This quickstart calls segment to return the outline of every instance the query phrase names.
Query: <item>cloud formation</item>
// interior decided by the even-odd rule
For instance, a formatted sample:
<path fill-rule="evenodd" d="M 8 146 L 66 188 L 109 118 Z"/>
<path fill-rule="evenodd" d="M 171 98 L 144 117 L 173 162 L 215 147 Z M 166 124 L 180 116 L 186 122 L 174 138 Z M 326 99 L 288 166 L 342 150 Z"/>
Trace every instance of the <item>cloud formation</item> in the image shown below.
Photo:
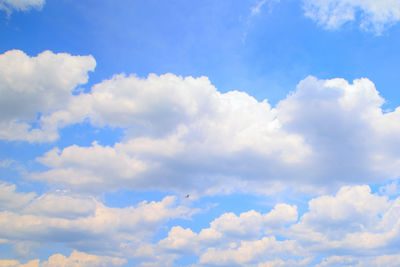
<path fill-rule="evenodd" d="M 169 196 L 158 202 L 142 202 L 135 206 L 130 206 L 123 208 L 114 208 L 108 207 L 92 197 L 86 197 L 59 192 L 47 193 L 37 197 L 33 197 L 34 193 L 15 193 L 15 186 L 2 184 L 0 188 L 2 195 L 5 193 L 12 196 L 10 202 L 0 202 L 0 239 L 15 246 L 25 242 L 38 244 L 44 242 L 60 242 L 70 247 L 87 251 L 96 251 L 105 254 L 116 254 L 129 251 L 134 252 L 142 242 L 152 237 L 162 224 L 173 218 L 187 218 L 191 211 L 182 205 L 178 205 L 176 197 Z M 9 203 L 15 203 L 17 196 L 27 201 L 20 201 L 13 205 Z"/>
<path fill-rule="evenodd" d="M 0 9 L 4 10 L 8 13 L 9 13 L 15 10 L 16 11 L 27 11 L 31 9 L 41 9 L 45 3 L 45 0 L 0 0 Z"/>
<path fill-rule="evenodd" d="M 384 113 L 381 107 L 384 101 L 372 82 L 366 78 L 354 80 L 352 84 L 343 79 L 319 80 L 314 77 L 309 77 L 300 82 L 295 90 L 275 107 L 271 107 L 266 100 L 260 102 L 243 92 L 232 91 L 225 93 L 218 92 L 205 77 L 196 78 L 188 77 L 184 78 L 169 74 L 159 76 L 151 74 L 147 78 L 119 75 L 95 85 L 90 93 L 74 95 L 66 108 L 42 117 L 43 125 L 58 125 L 87 120 L 95 127 L 111 126 L 124 129 L 125 139 L 110 146 L 102 146 L 95 142 L 89 147 L 70 146 L 62 149 L 55 148 L 36 160 L 48 167 L 48 171 L 29 174 L 29 178 L 82 191 L 115 191 L 122 187 L 140 190 L 171 190 L 196 194 L 214 194 L 222 191 L 229 192 L 239 190 L 252 191 L 279 185 L 338 186 L 349 183 L 386 181 L 398 177 L 400 168 L 399 132 L 400 109 Z"/>
<path fill-rule="evenodd" d="M 380 265 L 397 266 L 399 257 L 395 248 L 399 241 L 398 235 L 400 222 L 399 209 L 400 198 L 390 200 L 386 197 L 372 194 L 369 186 L 344 186 L 334 195 L 324 195 L 311 199 L 308 204 L 308 210 L 298 218 L 297 213 L 297 207 L 284 204 L 277 204 L 274 209 L 265 214 L 254 211 L 244 212 L 238 216 L 231 213 L 225 213 L 210 223 L 210 227 L 202 229 L 199 233 L 178 226 L 171 229 L 166 238 L 157 243 L 163 250 L 184 255 L 191 254 L 200 255 L 198 264 L 208 266 L 356 266 L 373 266 Z M 266 219 L 272 216 L 275 218 L 275 225 Z M 319 255 L 329 255 L 324 258 Z"/>
<path fill-rule="evenodd" d="M 74 56 L 64 53 L 55 54 L 50 51 L 44 51 L 35 57 L 31 57 L 19 50 L 12 50 L 0 55 L 0 138 L 8 140 L 24 140 L 32 142 L 55 141 L 58 137 L 57 129 L 58 125 L 45 123 L 41 118 L 58 110 L 64 109 L 73 98 L 73 90 L 80 84 L 86 83 L 88 79 L 88 71 L 93 71 L 96 63 L 92 56 Z M 36 128 L 31 124 L 36 123 Z"/>
<path fill-rule="evenodd" d="M 47 261 L 31 260 L 26 265 L 14 260 L 4 260 L 0 261 L 4 266 L 56 266 L 69 263 L 79 262 L 88 266 L 101 266 L 105 264 L 119 266 L 126 262 L 123 258 L 136 259 L 139 266 L 176 266 L 174 261 L 189 255 L 199 256 L 196 266 L 338 266 L 370 266 L 379 265 L 396 266 L 400 259 L 396 249 L 399 242 L 400 220 L 400 198 L 390 199 L 377 193 L 372 193 L 369 186 L 345 186 L 332 195 L 323 195 L 310 199 L 304 212 L 299 214 L 297 206 L 283 203 L 279 203 L 265 213 L 253 210 L 238 214 L 227 212 L 210 221 L 209 226 L 196 231 L 173 223 L 166 237 L 154 241 L 157 230 L 169 220 L 175 218 L 188 218 L 194 211 L 178 204 L 175 197 L 167 197 L 158 202 L 143 202 L 134 207 L 118 208 L 107 207 L 95 199 L 61 192 L 44 194 L 38 197 L 33 197 L 28 193 L 15 193 L 15 188 L 10 185 L 2 185 L 2 191 L 29 197 L 31 202 L 16 206 L 2 205 L 0 213 L 0 237 L 3 243 L 13 244 L 16 250 L 19 245 L 43 243 L 61 243 L 71 248 L 85 253 L 74 251 L 68 259 L 62 255 L 53 255 Z"/>
<path fill-rule="evenodd" d="M 380 1 L 368 0 L 361 1 L 357 0 L 304 0 L 304 5 L 305 15 L 309 17 L 327 29 L 337 29 L 347 22 L 356 21 L 360 21 L 360 27 L 367 30 L 371 30 L 378 34 L 380 34 L 386 27 L 398 22 L 400 19 L 400 3 L 395 0 Z"/>
<path fill-rule="evenodd" d="M 0 260 L 0 266 L 9 267 L 62 267 L 66 266 L 71 267 L 115 267 L 124 265 L 126 262 L 126 260 L 118 257 L 100 256 L 88 254 L 74 250 L 69 257 L 65 257 L 64 255 L 60 254 L 55 254 L 49 257 L 47 261 L 40 262 L 40 260 L 32 260 L 22 265 L 18 260 Z"/>
<path fill-rule="evenodd" d="M 146 78 L 121 74 L 94 85 L 88 93 L 74 91 L 78 85 L 87 82 L 89 71 L 95 67 L 95 60 L 90 56 L 74 56 L 46 51 L 32 58 L 17 50 L 12 50 L 0 56 L 0 91 L 3 110 L 0 120 L 0 138 L 10 140 L 25 140 L 31 142 L 47 142 L 57 140 L 59 128 L 85 121 L 100 129 L 105 126 L 122 129 L 125 135 L 122 140 L 107 147 L 94 142 L 89 148 L 73 145 L 62 149 L 54 148 L 36 160 L 47 167 L 47 171 L 27 174 L 27 178 L 64 186 L 78 191 L 95 192 L 114 191 L 124 188 L 139 190 L 170 190 L 197 195 L 237 191 L 261 191 L 265 188 L 283 188 L 289 185 L 295 185 L 336 187 L 348 183 L 387 181 L 400 176 L 400 126 L 400 108 L 390 112 L 382 112 L 383 99 L 371 81 L 365 78 L 354 80 L 352 84 L 342 79 L 320 80 L 314 77 L 308 77 L 299 83 L 296 89 L 273 108 L 266 100 L 260 102 L 244 92 L 232 91 L 220 93 L 206 77 L 180 77 L 172 74 L 158 75 L 151 74 Z"/>
<path fill-rule="evenodd" d="M 365 266 L 366 262 L 396 262 L 397 255 L 394 249 L 399 241 L 399 198 L 391 199 L 398 190 L 397 181 L 391 181 L 400 175 L 400 108 L 386 112 L 382 111 L 383 99 L 371 81 L 365 78 L 357 79 L 350 83 L 343 79 L 322 80 L 309 76 L 299 83 L 296 89 L 274 107 L 265 100 L 259 101 L 246 93 L 237 91 L 219 92 L 206 77 L 182 77 L 171 74 L 158 75 L 152 74 L 145 78 L 134 75 L 119 74 L 94 85 L 86 94 L 75 89 L 86 82 L 96 63 L 91 56 L 82 57 L 47 52 L 31 57 L 15 49 L 0 56 L 0 93 L 3 104 L 8 106 L 1 115 L 1 139 L 47 142 L 57 139 L 60 128 L 85 121 L 98 130 L 106 127 L 122 129 L 123 139 L 109 145 L 101 145 L 96 141 L 88 146 L 74 145 L 51 149 L 35 160 L 46 168 L 23 174 L 26 179 L 68 189 L 39 194 L 16 192 L 16 185 L 0 183 L 0 241 L 22 251 L 41 243 L 60 243 L 70 248 L 92 254 L 136 259 L 144 266 L 174 266 L 174 261 L 185 255 L 199 255 L 198 265 L 297 266 L 348 264 Z M 315 189 L 312 194 L 321 194 L 308 201 L 308 210 L 302 213 L 294 203 L 278 203 L 269 211 L 250 210 L 239 214 L 227 211 L 209 222 L 209 227 L 197 230 L 174 224 L 165 236 L 154 240 L 157 231 L 173 219 L 190 217 L 194 211 L 177 201 L 177 196 L 168 196 L 157 202 L 145 202 L 123 208 L 109 207 L 101 201 L 102 193 L 124 189 L 137 191 L 156 190 L 190 195 L 193 201 L 203 196 L 234 192 L 276 193 L 278 188 L 292 190 Z M 354 186 L 354 184 L 389 181 L 377 194 L 372 193 L 369 186 Z M 48 258 L 67 262 L 69 258 L 59 255 Z M 10 166 L 10 160 L 5 160 L 2 167 Z"/>

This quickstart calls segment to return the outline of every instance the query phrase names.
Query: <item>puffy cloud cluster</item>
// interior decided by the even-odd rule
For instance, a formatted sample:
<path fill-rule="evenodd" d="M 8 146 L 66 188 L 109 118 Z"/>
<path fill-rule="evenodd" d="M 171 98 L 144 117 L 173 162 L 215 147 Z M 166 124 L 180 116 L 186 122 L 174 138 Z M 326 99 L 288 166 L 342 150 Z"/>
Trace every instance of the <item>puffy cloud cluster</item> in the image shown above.
<path fill-rule="evenodd" d="M 41 9 L 45 3 L 45 0 L 0 0 L 0 10 L 4 10 L 8 13 L 9 13 L 14 10 L 19 11 L 27 11 L 34 8 L 35 9 Z"/>
<path fill-rule="evenodd" d="M 325 195 L 309 200 L 308 209 L 298 220 L 297 207 L 284 204 L 278 204 L 268 213 L 264 214 L 254 211 L 245 212 L 238 216 L 232 213 L 225 213 L 210 223 L 210 227 L 203 229 L 198 233 L 193 232 L 190 228 L 185 229 L 179 226 L 173 227 L 166 238 L 157 243 L 162 250 L 176 253 L 180 255 L 193 254 L 199 255 L 199 265 L 209 266 L 347 266 L 397 266 L 399 259 L 396 247 L 399 241 L 400 211 L 400 198 L 390 200 L 386 197 L 371 193 L 369 186 L 344 186 L 334 195 Z M 324 258 L 318 255 L 329 255 Z"/>
<path fill-rule="evenodd" d="M 362 28 L 367 29 L 371 29 L 379 34 L 386 26 L 394 24 L 400 20 L 400 3 L 395 0 L 377 1 L 373 0 L 314 0 L 304 0 L 305 15 L 311 18 L 321 25 L 329 29 L 334 29 L 338 28 L 347 22 L 356 20 L 359 15 L 361 21 L 360 23 Z"/>
<path fill-rule="evenodd" d="M 55 54 L 50 51 L 46 51 L 41 53 L 35 57 L 30 57 L 20 50 L 12 50 L 6 52 L 0 56 L 0 138 L 10 140 L 25 140 L 31 142 L 35 142 L 52 141 L 58 138 L 57 129 L 58 125 L 44 122 L 41 118 L 58 110 L 65 109 L 68 104 L 73 98 L 73 90 L 80 84 L 86 83 L 88 79 L 88 71 L 93 71 L 96 63 L 92 56 L 73 56 L 63 53 Z M 39 125 L 34 127 L 33 123 Z"/>
<path fill-rule="evenodd" d="M 257 241 L 258 237 L 266 233 L 273 232 L 277 232 L 283 229 L 285 225 L 297 221 L 298 214 L 296 206 L 292 206 L 285 204 L 277 204 L 271 212 L 264 214 L 260 213 L 253 210 L 243 213 L 238 216 L 233 213 L 225 213 L 211 222 L 209 228 L 202 229 L 198 234 L 189 229 L 185 229 L 179 226 L 173 227 L 168 234 L 168 237 L 158 242 L 160 249 L 170 252 L 201 255 L 199 262 L 203 264 L 230 265 L 235 264 L 244 264 L 289 251 L 295 250 L 301 253 L 302 249 L 296 245 L 296 241 L 278 241 L 273 237 L 265 237 Z"/>
<path fill-rule="evenodd" d="M 22 242 L 61 242 L 70 247 L 110 254 L 121 253 L 121 251 L 135 251 L 139 243 L 151 237 L 159 228 L 162 224 L 173 218 L 183 218 L 189 216 L 189 209 L 183 206 L 177 205 L 176 197 L 169 196 L 158 202 L 142 202 L 135 207 L 115 208 L 108 207 L 92 197 L 85 197 L 66 193 L 62 191 L 44 194 L 37 197 L 31 193 L 15 193 L 15 186 L 11 185 L 1 184 L 0 189 L 0 195 L 8 196 L 8 201 L 0 201 L 0 238 L 5 242 L 16 245 Z"/>
<path fill-rule="evenodd" d="M 126 262 L 121 258 L 130 258 L 138 260 L 140 266 L 175 266 L 174 262 L 183 256 L 192 255 L 198 256 L 198 261 L 195 266 L 372 266 L 380 265 L 396 266 L 400 259 L 396 249 L 399 243 L 400 219 L 400 198 L 391 199 L 387 197 L 372 193 L 369 186 L 344 186 L 334 195 L 321 195 L 310 200 L 306 211 L 299 215 L 297 206 L 279 203 L 266 213 L 251 210 L 237 215 L 231 212 L 224 213 L 210 222 L 209 227 L 197 231 L 177 225 L 171 227 L 166 237 L 154 242 L 154 236 L 161 225 L 173 218 L 187 218 L 193 211 L 185 207 L 177 205 L 174 197 L 167 197 L 159 202 L 143 202 L 135 207 L 119 208 L 109 208 L 92 198 L 60 192 L 49 193 L 38 196 L 27 193 L 17 193 L 12 185 L 1 184 L 1 192 L 11 197 L 8 203 L 1 202 L 0 221 L 0 237 L 3 242 L 17 245 L 21 243 L 47 243 L 60 242 L 73 249 L 106 256 L 96 256 L 74 251 L 69 258 L 61 255 L 53 255 L 46 261 L 33 260 L 23 265 L 14 260 L 0 261 L 5 266 L 62 266 L 79 262 L 87 266 L 120 266 Z M 25 203 L 9 204 L 16 201 L 17 197 L 25 199 Z"/>

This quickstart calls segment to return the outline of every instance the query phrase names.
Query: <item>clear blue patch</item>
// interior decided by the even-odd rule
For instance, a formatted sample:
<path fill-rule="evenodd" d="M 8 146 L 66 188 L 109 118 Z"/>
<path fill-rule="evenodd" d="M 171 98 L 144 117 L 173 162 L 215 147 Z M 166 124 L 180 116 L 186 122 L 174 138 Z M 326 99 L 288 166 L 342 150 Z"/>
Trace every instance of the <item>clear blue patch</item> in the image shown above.
<path fill-rule="evenodd" d="M 119 128 L 104 127 L 100 128 L 92 126 L 89 121 L 85 120 L 84 122 L 68 126 L 60 130 L 60 137 L 56 144 L 61 149 L 70 146 L 74 145 L 81 146 L 91 146 L 94 141 L 98 141 L 99 145 L 106 146 L 113 146 L 117 142 L 121 141 L 123 134 L 123 129 Z"/>

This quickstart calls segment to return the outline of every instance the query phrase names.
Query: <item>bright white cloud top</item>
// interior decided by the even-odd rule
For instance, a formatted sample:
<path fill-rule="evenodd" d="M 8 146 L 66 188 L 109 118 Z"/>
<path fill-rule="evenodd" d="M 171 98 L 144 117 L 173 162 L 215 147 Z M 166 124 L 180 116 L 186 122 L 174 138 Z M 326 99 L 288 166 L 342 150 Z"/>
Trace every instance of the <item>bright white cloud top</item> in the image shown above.
<path fill-rule="evenodd" d="M 204 1 L 200 3 L 176 0 L 173 7 L 163 2 L 122 1 L 125 5 L 96 0 L 96 6 L 83 2 L 63 1 L 17 1 L 1 0 L 0 29 L 5 37 L 0 46 L 0 266 L 29 267 L 68 266 L 203 266 L 399 266 L 400 220 L 400 103 L 397 85 L 400 57 L 396 53 L 400 39 L 393 37 L 399 29 L 400 7 L 396 1 L 309 0 L 299 1 Z M 367 33 L 352 27 L 339 31 L 348 22 L 359 24 Z M 43 9 L 39 12 L 10 12 Z"/>

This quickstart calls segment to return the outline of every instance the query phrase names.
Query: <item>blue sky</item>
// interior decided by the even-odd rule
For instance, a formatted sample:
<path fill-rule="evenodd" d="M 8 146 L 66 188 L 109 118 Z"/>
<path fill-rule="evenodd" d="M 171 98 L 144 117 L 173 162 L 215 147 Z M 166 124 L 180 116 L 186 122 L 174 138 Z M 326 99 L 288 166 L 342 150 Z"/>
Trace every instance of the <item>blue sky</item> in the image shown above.
<path fill-rule="evenodd" d="M 375 266 L 399 266 L 400 187 L 398 180 L 400 173 L 400 96 L 398 92 L 400 29 L 400 4 L 396 1 L 317 0 L 185 1 L 144 1 L 0 0 L 0 266 Z"/>

